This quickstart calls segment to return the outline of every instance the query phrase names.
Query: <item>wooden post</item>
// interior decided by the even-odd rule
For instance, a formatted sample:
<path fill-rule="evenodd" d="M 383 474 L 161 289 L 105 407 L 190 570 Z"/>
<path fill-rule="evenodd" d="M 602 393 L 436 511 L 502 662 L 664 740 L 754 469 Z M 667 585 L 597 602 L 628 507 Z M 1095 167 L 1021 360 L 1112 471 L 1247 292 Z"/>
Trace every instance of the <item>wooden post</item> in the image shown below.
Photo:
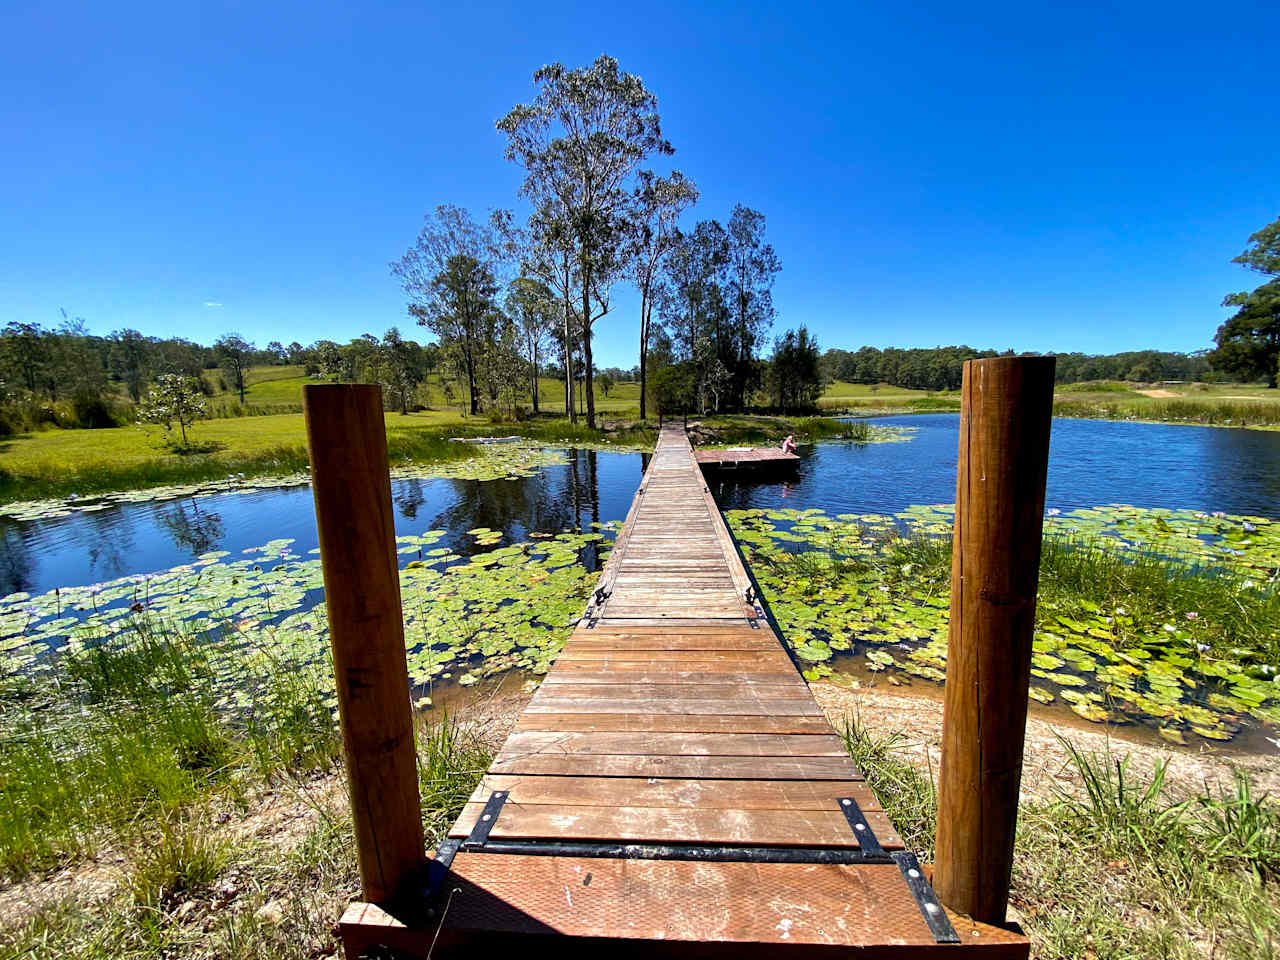
<path fill-rule="evenodd" d="M 377 385 L 304 385 L 303 398 L 330 634 L 364 901 L 385 902 L 394 899 L 421 870 L 425 860 L 396 549 L 381 390 Z"/>
<path fill-rule="evenodd" d="M 1002 357 L 966 361 L 963 373 L 949 633 L 946 676 L 934 886 L 941 900 L 953 909 L 985 923 L 1005 922 L 1022 764 L 1038 578 L 1055 367 L 1054 357 Z"/>

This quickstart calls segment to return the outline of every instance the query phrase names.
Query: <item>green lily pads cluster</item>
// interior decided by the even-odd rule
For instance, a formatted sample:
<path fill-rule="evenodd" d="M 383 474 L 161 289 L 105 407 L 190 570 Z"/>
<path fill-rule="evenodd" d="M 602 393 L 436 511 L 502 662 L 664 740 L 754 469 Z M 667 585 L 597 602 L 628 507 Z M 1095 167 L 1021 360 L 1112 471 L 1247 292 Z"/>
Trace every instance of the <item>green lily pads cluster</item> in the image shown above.
<path fill-rule="evenodd" d="M 234 557 L 222 550 L 204 554 L 191 563 L 146 576 L 139 575 L 93 585 L 57 589 L 34 597 L 20 592 L 0 599 L 0 675 L 21 675 L 39 687 L 42 677 L 56 687 L 60 654 L 83 651 L 101 644 L 129 643 L 140 630 L 216 635 L 222 639 L 209 650 L 224 653 L 217 665 L 227 707 L 246 708 L 256 696 L 249 677 L 265 675 L 254 663 L 262 659 L 292 663 L 325 664 L 328 651 L 328 627 L 323 603 L 323 577 L 316 549 L 303 557 L 294 553 L 290 540 L 275 540 Z M 402 559 L 401 584 L 409 674 L 416 686 L 462 678 L 463 683 L 512 668 L 545 673 L 584 608 L 597 574 L 582 560 L 588 547 L 602 556 L 617 525 L 603 524 L 589 531 L 538 535 L 527 541 L 500 546 L 501 533 L 483 527 L 469 532 L 477 550 L 468 557 L 437 544 L 447 535 L 442 529 L 396 539 Z"/>
<path fill-rule="evenodd" d="M 222 479 L 197 483 L 165 486 L 88 496 L 71 495 L 66 498 L 11 502 L 0 506 L 0 516 L 22 521 L 50 520 L 81 513 L 95 512 L 126 504 L 164 501 L 222 494 L 247 493 L 258 491 L 307 485 L 312 481 L 309 472 L 305 470 L 284 475 L 246 478 L 243 474 L 230 474 Z M 514 479 L 533 476 L 540 468 L 568 463 L 564 450 L 547 448 L 535 444 L 519 443 L 476 447 L 476 455 L 465 459 L 419 464 L 410 462 L 394 465 L 391 469 L 392 480 L 441 478 L 467 480 Z"/>
<path fill-rule="evenodd" d="M 916 506 L 894 515 L 828 515 L 819 510 L 737 510 L 726 515 L 783 633 L 812 680 L 837 673 L 845 653 L 858 657 L 844 662 L 894 683 L 945 679 L 950 584 L 945 573 L 954 511 L 951 506 Z M 1166 739 L 1182 744 L 1191 735 L 1217 741 L 1230 740 L 1243 726 L 1280 722 L 1280 685 L 1274 653 L 1280 646 L 1280 623 L 1259 625 L 1253 644 L 1223 647 L 1220 631 L 1210 637 L 1211 624 L 1194 609 L 1156 618 L 1115 603 L 1106 608 L 1085 595 L 1042 590 L 1037 612 L 1031 696 L 1041 703 L 1059 703 L 1091 722 L 1140 722 L 1156 727 Z M 1280 525 L 1265 518 L 1147 509 L 1119 505 L 1052 514 L 1046 521 L 1045 537 L 1129 559 L 1160 557 L 1172 576 L 1213 577 L 1243 602 L 1273 594 L 1280 571 Z"/>

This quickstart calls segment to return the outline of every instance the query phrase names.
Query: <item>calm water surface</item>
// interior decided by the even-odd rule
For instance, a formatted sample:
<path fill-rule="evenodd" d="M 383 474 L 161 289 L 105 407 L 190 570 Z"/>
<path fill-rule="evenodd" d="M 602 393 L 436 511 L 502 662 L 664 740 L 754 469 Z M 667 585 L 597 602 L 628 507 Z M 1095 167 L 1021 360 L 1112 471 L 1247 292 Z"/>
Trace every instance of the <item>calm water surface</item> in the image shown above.
<path fill-rule="evenodd" d="M 55 587 L 96 583 L 131 574 L 167 570 L 214 549 L 236 553 L 278 538 L 292 538 L 294 553 L 304 553 L 318 545 L 311 488 L 303 486 L 135 504 L 45 521 L 0 521 L 0 595 L 20 590 L 39 594 Z M 590 530 L 591 524 L 624 519 L 649 455 L 569 451 L 569 464 L 544 468 L 533 478 L 479 481 L 444 479 L 406 480 L 392 482 L 396 533 L 401 536 L 439 529 L 449 531 L 439 544 L 465 556 L 478 549 L 466 531 L 483 526 L 503 533 L 505 543 L 526 540 L 529 533 Z"/>
<path fill-rule="evenodd" d="M 1280 518 L 1280 432 L 1105 421 L 1059 419 L 1052 426 L 1046 506 L 1065 510 L 1117 503 L 1146 507 L 1187 508 Z M 827 444 L 801 450 L 803 460 L 793 482 L 764 485 L 720 481 L 712 487 L 722 508 L 819 508 L 829 513 L 892 513 L 914 504 L 954 503 L 959 414 L 940 414 L 879 418 L 874 423 L 915 428 L 914 439 L 904 444 Z"/>
<path fill-rule="evenodd" d="M 136 504 L 46 521 L 0 521 L 0 595 L 23 589 L 32 593 L 171 568 L 212 549 L 237 552 L 277 538 L 293 538 L 295 553 L 317 546 L 311 489 L 300 487 Z M 1114 503 L 1280 516 L 1280 432 L 1060 419 L 1053 424 L 1047 505 L 1065 510 Z M 646 455 L 571 451 L 568 465 L 547 468 L 531 479 L 480 481 L 442 479 L 399 481 L 392 485 L 398 534 L 444 529 L 450 532 L 442 544 L 464 554 L 476 549 L 466 530 L 485 526 L 502 532 L 506 543 L 525 539 L 529 533 L 586 529 L 593 523 L 623 520 L 648 459 Z M 881 418 L 878 423 L 916 428 L 911 442 L 867 445 L 831 444 L 805 449 L 797 475 L 786 483 L 712 482 L 721 507 L 820 508 L 830 513 L 894 512 L 911 505 L 954 501 L 958 414 Z"/>

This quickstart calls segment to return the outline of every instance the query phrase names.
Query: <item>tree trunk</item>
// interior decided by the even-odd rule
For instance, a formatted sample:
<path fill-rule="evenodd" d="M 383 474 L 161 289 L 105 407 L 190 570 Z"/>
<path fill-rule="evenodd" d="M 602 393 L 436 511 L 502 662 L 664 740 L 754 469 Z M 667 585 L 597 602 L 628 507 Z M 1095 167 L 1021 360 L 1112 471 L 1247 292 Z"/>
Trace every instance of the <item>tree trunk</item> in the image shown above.
<path fill-rule="evenodd" d="M 533 380 L 532 385 L 532 410 L 535 417 L 539 412 L 539 387 L 538 364 L 538 353 L 536 345 L 532 351 L 532 356 L 533 360 L 532 365 Z"/>
<path fill-rule="evenodd" d="M 479 411 L 478 406 L 478 386 L 476 382 L 476 378 L 474 366 L 474 359 L 470 348 L 464 348 L 464 354 L 468 381 L 469 405 L 471 415 L 477 415 Z"/>
<path fill-rule="evenodd" d="M 584 388 L 586 396 L 586 415 L 587 425 L 591 430 L 596 428 L 593 386 L 593 369 L 591 343 L 590 280 L 591 280 L 589 267 L 584 263 L 583 278 L 583 326 L 584 368 Z"/>
<path fill-rule="evenodd" d="M 648 284 L 642 290 L 639 372 L 640 386 L 639 417 L 642 423 L 646 418 L 646 376 L 647 344 L 649 320 L 648 313 Z"/>
<path fill-rule="evenodd" d="M 568 254 L 566 250 L 562 256 L 565 280 L 564 318 L 565 376 L 565 412 L 571 423 L 577 423 L 576 412 L 573 403 L 573 370 L 572 359 L 573 341 L 571 329 L 571 320 L 572 310 L 571 301 L 570 278 L 568 267 Z"/>

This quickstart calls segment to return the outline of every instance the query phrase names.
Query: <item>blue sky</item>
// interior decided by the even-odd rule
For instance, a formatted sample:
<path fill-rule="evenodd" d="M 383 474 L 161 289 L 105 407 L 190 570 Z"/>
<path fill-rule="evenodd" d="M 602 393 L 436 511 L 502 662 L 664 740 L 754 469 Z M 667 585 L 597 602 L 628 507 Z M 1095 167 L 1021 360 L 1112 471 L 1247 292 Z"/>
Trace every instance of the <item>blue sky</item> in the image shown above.
<path fill-rule="evenodd" d="M 1038 350 L 1198 349 L 1210 343 L 1224 294 L 1259 282 L 1230 261 L 1252 232 L 1280 214 L 1280 123 L 1274 38 L 1280 34 L 1280 5 L 1273 2 L 969 3 L 454 5 L 9 3 L 0 12 L 0 318 L 56 324 L 62 306 L 100 333 L 122 327 L 207 341 L 231 329 L 259 342 L 340 338 L 411 324 L 387 265 L 411 243 L 428 208 L 450 201 L 479 212 L 515 204 L 522 171 L 506 161 L 494 120 L 532 94 L 531 71 L 554 59 L 578 66 L 607 51 L 656 91 L 676 166 L 697 181 L 703 197 L 688 219 L 725 218 L 736 201 L 762 210 L 784 269 L 775 288 L 776 331 L 806 323 L 824 346 L 968 344 Z M 615 313 L 600 322 L 596 343 L 600 365 L 635 363 L 636 299 L 620 290 Z"/>

